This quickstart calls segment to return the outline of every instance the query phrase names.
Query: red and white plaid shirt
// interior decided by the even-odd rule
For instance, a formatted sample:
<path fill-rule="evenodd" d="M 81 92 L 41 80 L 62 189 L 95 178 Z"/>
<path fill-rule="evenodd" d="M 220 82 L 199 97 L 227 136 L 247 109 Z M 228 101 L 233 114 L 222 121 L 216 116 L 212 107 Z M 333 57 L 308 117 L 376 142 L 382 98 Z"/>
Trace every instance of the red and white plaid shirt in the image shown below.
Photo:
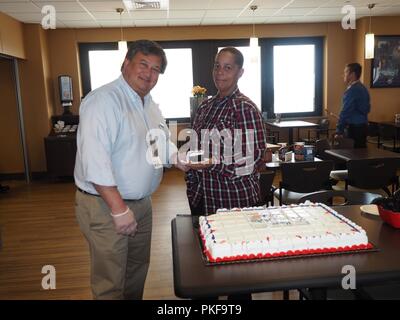
<path fill-rule="evenodd" d="M 266 139 L 262 117 L 260 112 L 252 101 L 240 92 L 238 88 L 229 96 L 222 98 L 215 96 L 203 102 L 200 106 L 194 120 L 193 127 L 198 136 L 200 149 L 201 131 L 205 129 L 232 132 L 232 146 L 231 154 L 241 157 L 241 161 L 232 160 L 230 165 L 222 161 L 225 147 L 230 148 L 225 143 L 225 139 L 220 139 L 220 162 L 202 170 L 190 170 L 186 176 L 188 199 L 192 206 L 198 206 L 200 201 L 204 201 L 204 209 L 207 214 L 215 213 L 217 209 L 222 208 L 247 207 L 256 205 L 259 200 L 259 176 L 257 169 L 262 163 L 262 157 L 266 148 Z M 237 129 L 242 129 L 236 132 L 238 147 L 234 148 L 233 138 Z M 237 173 L 246 168 L 250 169 L 245 175 Z M 251 135 L 254 131 L 253 139 L 246 138 L 246 133 Z M 215 151 L 211 151 L 211 143 L 209 143 L 209 150 L 215 157 Z"/>

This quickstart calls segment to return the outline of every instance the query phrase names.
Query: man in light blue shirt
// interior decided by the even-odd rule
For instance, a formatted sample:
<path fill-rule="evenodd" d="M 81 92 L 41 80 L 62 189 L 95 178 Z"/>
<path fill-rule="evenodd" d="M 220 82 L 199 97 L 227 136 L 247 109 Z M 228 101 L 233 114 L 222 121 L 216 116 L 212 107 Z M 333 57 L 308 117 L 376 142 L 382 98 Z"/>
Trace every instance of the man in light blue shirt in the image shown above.
<path fill-rule="evenodd" d="M 152 223 L 151 195 L 156 189 L 161 181 L 163 170 L 162 165 L 157 165 L 151 160 L 158 159 L 158 153 L 163 144 L 169 146 L 167 158 L 175 147 L 166 137 L 170 137 L 167 126 L 158 106 L 152 99 L 150 92 L 157 82 L 160 73 L 164 73 L 167 63 L 166 57 L 162 48 L 154 42 L 146 40 L 138 40 L 131 45 L 121 68 L 122 74 L 118 79 L 89 93 L 80 105 L 80 122 L 77 138 L 77 152 L 74 176 L 78 190 L 76 194 L 76 214 L 81 229 L 89 244 L 91 259 L 91 283 L 93 295 L 97 299 L 142 299 L 144 284 L 149 264 Z M 163 139 L 153 133 L 161 132 L 165 134 Z"/>

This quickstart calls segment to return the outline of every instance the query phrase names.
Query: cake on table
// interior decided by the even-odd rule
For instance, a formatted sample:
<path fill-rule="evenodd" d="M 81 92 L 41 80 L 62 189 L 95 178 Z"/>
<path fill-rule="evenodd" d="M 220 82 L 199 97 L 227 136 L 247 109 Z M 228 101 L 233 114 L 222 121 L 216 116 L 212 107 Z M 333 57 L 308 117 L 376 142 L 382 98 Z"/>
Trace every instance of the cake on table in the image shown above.
<path fill-rule="evenodd" d="M 205 254 L 209 262 L 227 262 L 241 260 L 263 259 L 304 255 L 364 250 L 374 248 L 369 242 L 365 230 L 324 204 L 305 203 L 305 204 L 276 207 L 264 207 L 237 209 L 228 210 L 224 209 L 218 210 L 216 214 L 199 217 L 199 230 Z"/>

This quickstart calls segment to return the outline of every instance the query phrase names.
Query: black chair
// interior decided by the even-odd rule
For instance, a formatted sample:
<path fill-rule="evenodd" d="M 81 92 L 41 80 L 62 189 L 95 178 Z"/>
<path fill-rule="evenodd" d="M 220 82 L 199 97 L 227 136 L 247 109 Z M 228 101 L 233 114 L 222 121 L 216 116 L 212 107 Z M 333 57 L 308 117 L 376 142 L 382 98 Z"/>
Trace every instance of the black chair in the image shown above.
<path fill-rule="evenodd" d="M 323 160 L 330 160 L 334 161 L 335 166 L 335 170 L 331 171 L 330 177 L 334 180 L 338 182 L 339 181 L 346 181 L 348 173 L 346 167 L 346 161 L 339 160 L 332 156 L 325 153 L 325 150 L 336 149 L 345 149 L 354 148 L 354 140 L 346 138 L 338 138 L 333 146 L 327 139 L 317 140 L 316 143 L 316 156 Z"/>
<path fill-rule="evenodd" d="M 376 122 L 369 121 L 368 123 L 367 136 L 367 143 L 369 143 L 378 146 L 379 142 L 379 124 Z"/>
<path fill-rule="evenodd" d="M 278 142 L 278 140 L 277 136 L 273 135 L 269 135 L 265 136 L 266 140 L 265 138 L 266 143 L 275 144 L 279 143 Z"/>
<path fill-rule="evenodd" d="M 267 170 L 260 172 L 260 205 L 274 205 L 274 201 L 273 192 L 277 189 L 273 186 L 273 182 L 275 175 L 275 171 L 273 170 Z"/>
<path fill-rule="evenodd" d="M 321 190 L 327 190 L 332 189 L 332 186 L 330 178 L 330 173 L 333 168 L 333 161 L 317 161 L 313 162 L 282 163 L 281 166 L 282 181 L 280 182 L 279 189 L 275 190 L 274 194 L 279 200 L 279 204 L 293 204 L 298 203 L 298 201 L 304 194 Z"/>
<path fill-rule="evenodd" d="M 345 190 L 350 186 L 360 189 L 372 190 L 383 189 L 389 197 L 398 186 L 397 168 L 400 167 L 399 159 L 393 158 L 382 158 L 378 159 L 349 160 L 347 163 L 348 173 L 348 178 L 346 179 Z M 392 186 L 392 193 L 387 187 L 391 185 Z"/>
<path fill-rule="evenodd" d="M 321 191 L 310 193 L 306 195 L 299 199 L 299 203 L 302 203 L 308 200 L 312 202 L 323 203 L 327 205 L 358 205 L 369 204 L 375 199 L 382 196 L 379 194 L 359 191 L 339 190 L 329 190 L 325 191 Z M 337 199 L 343 199 L 339 203 Z"/>
<path fill-rule="evenodd" d="M 330 129 L 329 127 L 330 123 L 328 119 L 324 118 L 319 120 L 318 125 L 317 127 L 308 130 L 308 133 L 307 138 L 303 138 L 302 140 L 307 143 L 310 144 L 315 144 L 317 140 L 325 139 L 329 140 L 329 135 L 330 131 L 334 131 L 336 129 Z"/>
<path fill-rule="evenodd" d="M 276 144 L 278 142 L 279 142 L 280 137 L 279 135 L 279 131 L 274 131 L 269 128 L 265 123 L 264 125 L 265 130 L 266 134 L 266 137 L 267 141 L 265 141 L 269 143 Z"/>
<path fill-rule="evenodd" d="M 394 152 L 398 151 L 400 148 L 400 138 L 398 135 L 397 129 L 393 125 L 387 124 L 379 124 L 379 137 L 378 141 L 379 141 L 378 147 L 382 147 L 382 148 L 390 150 Z"/>

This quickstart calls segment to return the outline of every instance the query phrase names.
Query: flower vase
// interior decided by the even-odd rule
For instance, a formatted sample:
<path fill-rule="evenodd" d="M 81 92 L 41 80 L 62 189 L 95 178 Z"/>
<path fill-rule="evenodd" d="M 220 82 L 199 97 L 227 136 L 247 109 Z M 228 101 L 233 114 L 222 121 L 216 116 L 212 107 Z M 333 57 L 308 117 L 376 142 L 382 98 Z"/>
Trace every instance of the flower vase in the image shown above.
<path fill-rule="evenodd" d="M 195 97 L 190 97 L 190 119 L 191 125 L 192 125 L 196 114 L 199 106 L 206 98 L 205 96 L 193 96 Z"/>

